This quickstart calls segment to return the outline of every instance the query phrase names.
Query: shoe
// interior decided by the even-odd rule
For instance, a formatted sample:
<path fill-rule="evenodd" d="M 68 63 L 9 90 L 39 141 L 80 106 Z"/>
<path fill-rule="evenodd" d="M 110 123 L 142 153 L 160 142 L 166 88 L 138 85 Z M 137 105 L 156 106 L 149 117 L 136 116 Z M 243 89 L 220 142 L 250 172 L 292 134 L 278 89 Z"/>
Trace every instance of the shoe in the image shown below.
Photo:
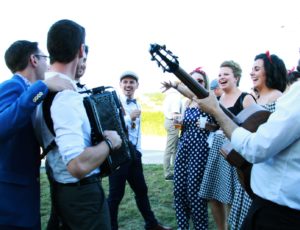
<path fill-rule="evenodd" d="M 149 229 L 152 230 L 173 230 L 171 227 L 163 226 L 160 224 L 159 224 L 153 228 Z"/>
<path fill-rule="evenodd" d="M 173 181 L 174 174 L 173 176 L 172 174 L 165 177 L 166 182 L 167 181 Z"/>

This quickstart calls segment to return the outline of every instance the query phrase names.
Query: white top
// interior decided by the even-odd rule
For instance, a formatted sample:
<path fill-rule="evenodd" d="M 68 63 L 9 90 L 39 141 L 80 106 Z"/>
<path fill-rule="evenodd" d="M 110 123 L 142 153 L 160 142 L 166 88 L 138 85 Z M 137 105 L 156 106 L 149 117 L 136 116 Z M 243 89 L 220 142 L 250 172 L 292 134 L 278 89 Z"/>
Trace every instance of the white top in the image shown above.
<path fill-rule="evenodd" d="M 53 122 L 56 135 L 55 140 L 57 146 L 47 154 L 47 160 L 53 172 L 54 179 L 58 182 L 63 183 L 72 183 L 80 180 L 71 175 L 68 171 L 66 167 L 70 161 L 82 153 L 86 147 L 91 146 L 91 129 L 90 125 L 83 102 L 83 97 L 85 96 L 74 91 L 68 90 L 64 90 L 64 91 L 57 93 L 52 103 L 51 110 L 51 115 Z M 36 112 L 36 117 L 34 125 L 38 138 L 43 147 L 47 147 L 53 139 L 53 136 L 48 129 L 43 117 L 42 106 L 39 105 Z M 87 176 L 100 172 L 98 168 L 85 176 Z M 47 77 L 59 73 L 51 72 L 47 72 Z M 60 74 L 63 78 L 69 77 Z"/>
<path fill-rule="evenodd" d="M 134 110 L 137 109 L 141 110 L 141 107 L 138 102 L 134 103 L 131 103 L 127 104 L 126 100 L 128 99 L 123 95 L 119 97 L 122 104 L 126 114 L 125 114 L 124 118 L 127 129 L 128 129 L 129 139 L 132 143 L 132 144 L 136 145 L 136 149 L 141 152 L 141 116 L 134 121 L 135 125 L 133 127 L 132 122 L 132 121 L 130 117 L 130 113 Z"/>
<path fill-rule="evenodd" d="M 254 193 L 263 198 L 294 209 L 300 210 L 300 100 L 300 82 L 296 82 L 291 87 L 287 93 L 278 99 L 275 112 L 273 112 L 269 118 L 268 122 L 260 126 L 256 133 L 252 133 L 240 127 L 233 132 L 231 141 L 234 149 L 250 162 L 254 163 L 251 175 L 251 186 Z"/>
<path fill-rule="evenodd" d="M 182 102 L 181 95 L 177 90 L 170 88 L 167 92 L 166 90 L 166 95 L 165 99 L 163 103 L 163 110 L 164 114 L 167 119 L 173 119 L 174 112 L 175 113 L 182 114 L 182 106 L 183 108 Z"/>

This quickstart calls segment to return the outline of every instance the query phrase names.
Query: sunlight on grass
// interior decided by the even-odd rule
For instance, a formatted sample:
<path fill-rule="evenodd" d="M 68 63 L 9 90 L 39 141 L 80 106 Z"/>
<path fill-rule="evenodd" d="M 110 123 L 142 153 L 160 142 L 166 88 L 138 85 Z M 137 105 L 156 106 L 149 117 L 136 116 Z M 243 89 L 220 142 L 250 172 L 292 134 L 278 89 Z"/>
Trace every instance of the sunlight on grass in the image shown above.
<path fill-rule="evenodd" d="M 164 127 L 164 117 L 163 113 L 159 111 L 157 111 L 149 112 L 151 111 L 147 111 L 142 113 L 142 135 L 159 136 L 166 136 L 166 131 Z"/>

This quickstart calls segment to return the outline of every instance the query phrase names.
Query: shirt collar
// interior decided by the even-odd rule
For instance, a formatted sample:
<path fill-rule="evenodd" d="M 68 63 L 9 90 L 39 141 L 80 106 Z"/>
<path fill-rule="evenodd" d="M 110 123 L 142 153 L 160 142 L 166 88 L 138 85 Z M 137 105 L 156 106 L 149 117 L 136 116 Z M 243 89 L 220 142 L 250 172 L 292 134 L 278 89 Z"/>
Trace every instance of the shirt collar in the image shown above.
<path fill-rule="evenodd" d="M 32 84 L 28 79 L 20 74 L 15 74 L 15 75 L 20 77 L 24 82 L 27 87 L 30 87 Z"/>
<path fill-rule="evenodd" d="M 45 75 L 45 79 L 50 78 L 48 77 L 52 77 L 56 75 L 60 75 L 58 76 L 64 79 L 69 80 L 73 85 L 77 92 L 78 87 L 77 89 L 76 83 L 78 83 L 74 80 L 73 80 L 68 76 L 62 73 L 53 71 L 48 71 L 50 72 L 46 72 Z"/>

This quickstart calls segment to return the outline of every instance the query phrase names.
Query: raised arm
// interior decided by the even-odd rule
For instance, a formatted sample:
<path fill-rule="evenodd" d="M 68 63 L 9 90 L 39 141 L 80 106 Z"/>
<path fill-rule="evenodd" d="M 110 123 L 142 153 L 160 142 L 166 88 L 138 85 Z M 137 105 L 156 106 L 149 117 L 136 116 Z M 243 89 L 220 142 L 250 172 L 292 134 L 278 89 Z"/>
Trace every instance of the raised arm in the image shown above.
<path fill-rule="evenodd" d="M 172 82 L 170 81 L 168 82 L 165 81 L 160 84 L 164 85 L 162 87 L 163 91 L 161 92 L 164 92 L 170 89 L 170 88 L 174 88 L 175 89 L 184 96 L 190 99 L 192 99 L 196 96 L 195 95 L 190 89 L 180 82 Z"/>

